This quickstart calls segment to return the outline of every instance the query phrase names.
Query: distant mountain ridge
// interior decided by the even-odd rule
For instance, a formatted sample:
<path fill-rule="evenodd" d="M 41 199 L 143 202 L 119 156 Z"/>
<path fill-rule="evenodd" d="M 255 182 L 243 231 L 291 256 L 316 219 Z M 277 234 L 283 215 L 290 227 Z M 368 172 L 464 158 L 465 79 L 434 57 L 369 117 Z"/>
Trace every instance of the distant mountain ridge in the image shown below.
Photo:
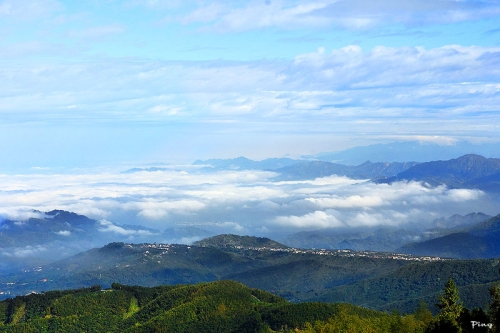
<path fill-rule="evenodd" d="M 457 214 L 447 217 L 443 217 L 433 220 L 432 225 L 437 228 L 452 228 L 463 227 L 467 225 L 470 225 L 484 221 L 492 217 L 488 215 L 481 212 L 475 213 L 469 213 L 464 216 Z"/>
<path fill-rule="evenodd" d="M 169 228 L 163 231 L 138 225 L 116 224 L 110 221 L 93 219 L 75 213 L 62 210 L 53 210 L 48 212 L 33 211 L 34 217 L 22 220 L 4 219 L 0 221 L 0 268 L 6 271 L 17 269 L 22 266 L 29 266 L 33 264 L 57 260 L 96 247 L 102 246 L 110 242 L 123 241 L 150 242 L 163 241 L 192 242 L 214 234 L 199 228 L 188 226 L 180 226 Z"/>
<path fill-rule="evenodd" d="M 446 257 L 469 259 L 482 258 L 491 258 L 500 257 L 500 214 L 496 216 L 458 231 L 445 236 L 432 239 L 424 242 L 408 244 L 397 250 L 404 253 L 410 253 L 416 255 L 430 255 Z"/>
<path fill-rule="evenodd" d="M 281 173 L 276 179 L 283 180 L 299 180 L 312 179 L 330 176 L 332 175 L 343 176 L 356 179 L 373 179 L 391 177 L 418 164 L 417 162 L 409 162 L 401 163 L 397 162 L 389 163 L 374 163 L 367 161 L 357 166 L 344 165 L 321 161 L 311 161 L 307 162 L 298 163 L 285 167 L 276 169 L 275 171 Z"/>
<path fill-rule="evenodd" d="M 435 161 L 418 164 L 398 174 L 394 177 L 390 177 L 383 182 L 391 182 L 404 180 L 409 181 L 423 181 L 435 186 L 444 184 L 451 188 L 475 188 L 492 191 L 500 191 L 500 159 L 496 158 L 486 158 L 482 156 L 472 154 L 468 154 L 455 159 L 443 161 Z"/>
<path fill-rule="evenodd" d="M 317 160 L 350 165 L 357 165 L 362 163 L 367 160 L 374 162 L 402 162 L 409 161 L 424 162 L 451 159 L 467 154 L 476 154 L 488 157 L 498 157 L 499 152 L 498 143 L 480 144 L 473 144 L 463 141 L 456 142 L 453 144 L 442 145 L 429 142 L 411 141 L 405 142 L 395 142 L 384 144 L 376 144 L 365 146 L 359 146 L 340 151 L 330 152 L 324 152 L 313 155 L 305 155 L 301 157 L 310 160 Z"/>

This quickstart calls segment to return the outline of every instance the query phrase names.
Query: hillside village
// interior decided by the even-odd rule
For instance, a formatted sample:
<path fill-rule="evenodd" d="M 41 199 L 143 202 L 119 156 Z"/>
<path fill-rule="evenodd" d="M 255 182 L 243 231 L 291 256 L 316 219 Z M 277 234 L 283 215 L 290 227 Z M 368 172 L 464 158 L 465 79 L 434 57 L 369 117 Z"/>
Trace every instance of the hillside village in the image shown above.
<path fill-rule="evenodd" d="M 334 250 L 320 249 L 301 249 L 289 247 L 285 248 L 271 247 L 263 247 L 232 245 L 224 245 L 223 249 L 227 251 L 240 252 L 250 251 L 265 252 L 281 252 L 296 255 L 313 255 L 343 257 L 361 257 L 377 259 L 386 259 L 421 262 L 432 262 L 453 260 L 453 259 L 430 256 L 415 256 L 408 254 L 378 252 L 372 251 L 357 251 L 345 249 Z M 142 252 L 145 261 L 152 260 L 161 260 L 162 257 L 171 254 L 175 254 L 178 252 L 185 252 L 197 246 L 193 245 L 172 244 L 164 243 L 144 243 L 140 244 L 124 243 L 123 248 L 132 250 Z M 10 295 L 10 289 L 18 284 L 18 281 L 8 281 L 0 284 L 0 295 Z M 28 269 L 23 269 L 22 273 L 26 274 L 31 272 L 35 272 L 43 274 L 43 266 L 38 266 Z M 28 287 L 30 283 L 33 285 L 50 281 L 45 277 L 31 283 L 23 281 L 22 285 Z M 122 267 L 130 267 L 130 265 L 125 265 Z M 121 266 L 117 263 L 116 267 Z"/>

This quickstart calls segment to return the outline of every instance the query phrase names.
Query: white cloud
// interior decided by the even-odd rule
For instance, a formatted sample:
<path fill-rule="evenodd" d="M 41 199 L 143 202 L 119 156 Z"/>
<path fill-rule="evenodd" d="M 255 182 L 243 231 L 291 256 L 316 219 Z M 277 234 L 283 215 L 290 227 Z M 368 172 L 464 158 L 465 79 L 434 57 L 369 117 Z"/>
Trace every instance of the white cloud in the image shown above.
<path fill-rule="evenodd" d="M 365 227 L 370 227 L 384 225 L 391 225 L 389 224 L 398 225 L 393 220 L 389 220 L 385 218 L 382 214 L 378 213 L 359 212 L 353 218 L 348 221 L 348 225 L 354 227 L 364 226 Z"/>
<path fill-rule="evenodd" d="M 310 229 L 319 228 L 328 228 L 346 226 L 334 216 L 322 211 L 316 211 L 300 216 L 279 216 L 274 219 L 274 223 L 282 226 L 296 228 L 306 228 Z"/>
<path fill-rule="evenodd" d="M 67 230 L 63 230 L 65 231 L 60 231 L 56 232 L 57 235 L 66 236 L 70 236 L 71 234 L 71 232 Z"/>
<path fill-rule="evenodd" d="M 495 59 L 500 52 L 500 47 L 469 47 L 450 45 L 432 49 L 417 47 L 376 47 L 368 51 L 356 46 L 297 55 L 292 63 L 281 60 L 238 62 L 133 62 L 121 61 L 94 63 L 26 65 L 22 67 L 0 67 L 0 76 L 13 78 L 0 81 L 0 88 L 4 93 L 0 98 L 0 112 L 11 115 L 7 121 L 17 124 L 29 121 L 72 123 L 76 120 L 89 122 L 108 121 L 118 124 L 140 122 L 171 124 L 188 119 L 193 125 L 193 130 L 214 135 L 224 133 L 267 133 L 275 135 L 285 131 L 297 131 L 300 123 L 300 132 L 309 134 L 326 133 L 366 133 L 384 136 L 395 126 L 409 138 L 449 144 L 463 136 L 495 137 L 498 129 L 493 120 L 500 101 L 499 71 Z M 233 124 L 222 129 L 218 124 Z M 30 48 L 42 47 L 35 43 Z"/>
<path fill-rule="evenodd" d="M 102 227 L 98 229 L 99 231 L 104 232 L 108 232 L 115 233 L 126 236 L 149 236 L 153 235 L 153 233 L 147 230 L 136 230 L 126 229 L 122 227 L 116 225 L 109 221 L 105 220 L 101 220 L 99 221 Z"/>
<path fill-rule="evenodd" d="M 11 248 L 7 251 L 2 251 L 1 255 L 3 256 L 10 257 L 19 258 L 32 257 L 36 257 L 42 255 L 44 255 L 42 254 L 48 250 L 42 245 L 32 246 L 29 245 L 25 247 Z"/>
<path fill-rule="evenodd" d="M 309 201 L 313 203 L 322 208 L 363 208 L 376 207 L 380 206 L 389 205 L 383 198 L 376 196 L 367 196 L 354 195 L 346 197 L 341 197 L 335 196 L 328 198 L 306 198 L 305 200 Z"/>
<path fill-rule="evenodd" d="M 493 215 L 498 204 L 489 203 L 489 196 L 481 191 L 468 189 L 449 189 L 444 186 L 433 187 L 417 182 L 399 182 L 389 185 L 332 176 L 309 181 L 272 182 L 273 172 L 246 171 L 225 171 L 208 173 L 180 171 L 159 171 L 155 172 L 23 175 L 0 175 L 0 182 L 4 185 L 0 194 L 0 217 L 23 221 L 30 217 L 43 217 L 38 213 L 33 213 L 33 208 L 42 212 L 58 209 L 72 211 L 101 221 L 101 231 L 138 237 L 142 231 L 130 230 L 107 221 L 114 221 L 123 224 L 141 224 L 161 229 L 176 224 L 194 225 L 211 221 L 230 221 L 209 224 L 210 228 L 241 233 L 266 227 L 272 231 L 283 226 L 300 229 L 350 226 L 397 225 L 413 222 L 430 223 L 434 218 L 457 213 L 466 214 L 477 210 Z"/>
<path fill-rule="evenodd" d="M 451 189 L 447 195 L 450 201 L 459 202 L 469 201 L 473 200 L 477 200 L 481 198 L 484 194 L 485 193 L 479 190 L 456 189 Z"/>
<path fill-rule="evenodd" d="M 164 114 L 168 116 L 173 116 L 181 114 L 183 108 L 179 106 L 159 105 L 158 105 L 149 109 L 149 113 L 150 112 L 154 114 Z"/>
<path fill-rule="evenodd" d="M 30 218 L 43 218 L 43 213 L 33 211 L 33 209 L 27 208 L 21 209 L 14 207 L 12 207 L 7 204 L 5 206 L 1 207 L 0 208 L 0 220 L 3 219 L 7 219 L 16 221 L 17 220 L 21 221 L 26 220 Z"/>
<path fill-rule="evenodd" d="M 13 20 L 28 21 L 43 19 L 50 15 L 63 9 L 63 7 L 60 2 L 53 0 L 6 0 L 0 3 L 0 17 L 8 18 Z"/>
<path fill-rule="evenodd" d="M 228 229 L 232 230 L 233 232 L 240 233 L 246 231 L 245 227 L 244 227 L 238 223 L 234 222 L 220 222 L 216 224 L 216 226 L 221 228 Z"/>
<path fill-rule="evenodd" d="M 68 31 L 68 36 L 72 38 L 91 39 L 99 39 L 111 35 L 123 33 L 125 30 L 125 26 L 118 24 L 114 24 L 110 25 L 106 25 L 94 27 L 87 28 L 82 30 L 74 30 Z"/>
<path fill-rule="evenodd" d="M 409 26 L 418 26 L 424 24 L 436 24 L 461 22 L 493 17 L 500 13 L 500 6 L 494 2 L 483 2 L 479 5 L 473 2 L 448 0 L 434 1 L 422 1 L 404 0 L 395 2 L 388 0 L 377 1 L 361 0 L 347 0 L 289 1 L 275 0 L 267 2 L 253 0 L 240 2 L 225 2 L 221 1 L 201 2 L 200 6 L 183 15 L 180 21 L 185 24 L 195 23 L 204 25 L 205 30 L 224 32 L 235 31 L 244 31 L 275 27 L 288 30 L 302 28 L 325 28 L 334 26 L 352 29 L 364 29 L 393 24 L 401 24 Z"/>
<path fill-rule="evenodd" d="M 138 202 L 129 202 L 122 205 L 123 209 L 130 210 L 137 210 L 139 211 L 138 215 L 145 218 L 155 220 L 165 218 L 169 213 L 188 214 L 203 209 L 206 205 L 200 201 L 194 200 L 185 200 L 165 201 L 157 199 L 152 199 L 148 198 Z"/>

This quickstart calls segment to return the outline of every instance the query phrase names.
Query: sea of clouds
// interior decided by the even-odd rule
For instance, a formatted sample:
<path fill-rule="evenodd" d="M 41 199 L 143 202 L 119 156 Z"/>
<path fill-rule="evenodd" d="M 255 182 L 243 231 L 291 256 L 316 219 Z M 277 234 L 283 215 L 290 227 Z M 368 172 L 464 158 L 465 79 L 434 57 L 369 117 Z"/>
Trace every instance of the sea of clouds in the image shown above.
<path fill-rule="evenodd" d="M 32 210 L 45 212 L 55 209 L 62 209 L 84 215 L 101 221 L 103 233 L 138 233 L 130 230 L 120 229 L 119 225 L 134 224 L 162 230 L 174 226 L 184 225 L 196 226 L 217 233 L 251 234 L 273 236 L 279 234 L 284 235 L 303 230 L 313 230 L 325 228 L 371 227 L 383 226 L 424 227 L 439 217 L 480 211 L 495 216 L 499 208 L 487 193 L 472 189 L 450 189 L 445 186 L 432 187 L 426 184 L 417 182 L 399 182 L 391 184 L 376 184 L 368 180 L 356 180 L 336 176 L 300 181 L 274 181 L 276 173 L 265 171 L 224 171 L 205 173 L 194 170 L 165 170 L 152 172 L 143 171 L 131 173 L 110 172 L 66 174 L 0 175 L 3 187 L 0 193 L 0 216 L 4 219 L 22 220 L 38 214 Z"/>

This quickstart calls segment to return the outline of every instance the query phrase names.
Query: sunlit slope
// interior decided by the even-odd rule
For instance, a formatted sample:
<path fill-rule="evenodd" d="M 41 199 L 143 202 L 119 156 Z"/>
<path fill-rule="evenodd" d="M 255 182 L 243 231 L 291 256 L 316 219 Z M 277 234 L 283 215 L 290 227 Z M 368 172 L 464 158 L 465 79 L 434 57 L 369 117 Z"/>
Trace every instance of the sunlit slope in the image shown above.
<path fill-rule="evenodd" d="M 219 281 L 219 282 L 149 288 L 116 284 L 109 290 L 102 290 L 97 286 L 90 288 L 77 290 L 49 292 L 41 295 L 30 295 L 0 302 L 0 332 L 78 332 L 82 331 L 103 332 L 259 332 L 280 331 L 285 328 L 304 328 L 307 324 L 332 319 L 348 321 L 354 319 L 375 319 L 375 324 L 379 324 L 383 319 L 389 321 L 390 317 L 386 314 L 345 304 L 328 304 L 314 303 L 292 304 L 281 298 L 257 289 L 252 289 L 233 281 Z"/>

